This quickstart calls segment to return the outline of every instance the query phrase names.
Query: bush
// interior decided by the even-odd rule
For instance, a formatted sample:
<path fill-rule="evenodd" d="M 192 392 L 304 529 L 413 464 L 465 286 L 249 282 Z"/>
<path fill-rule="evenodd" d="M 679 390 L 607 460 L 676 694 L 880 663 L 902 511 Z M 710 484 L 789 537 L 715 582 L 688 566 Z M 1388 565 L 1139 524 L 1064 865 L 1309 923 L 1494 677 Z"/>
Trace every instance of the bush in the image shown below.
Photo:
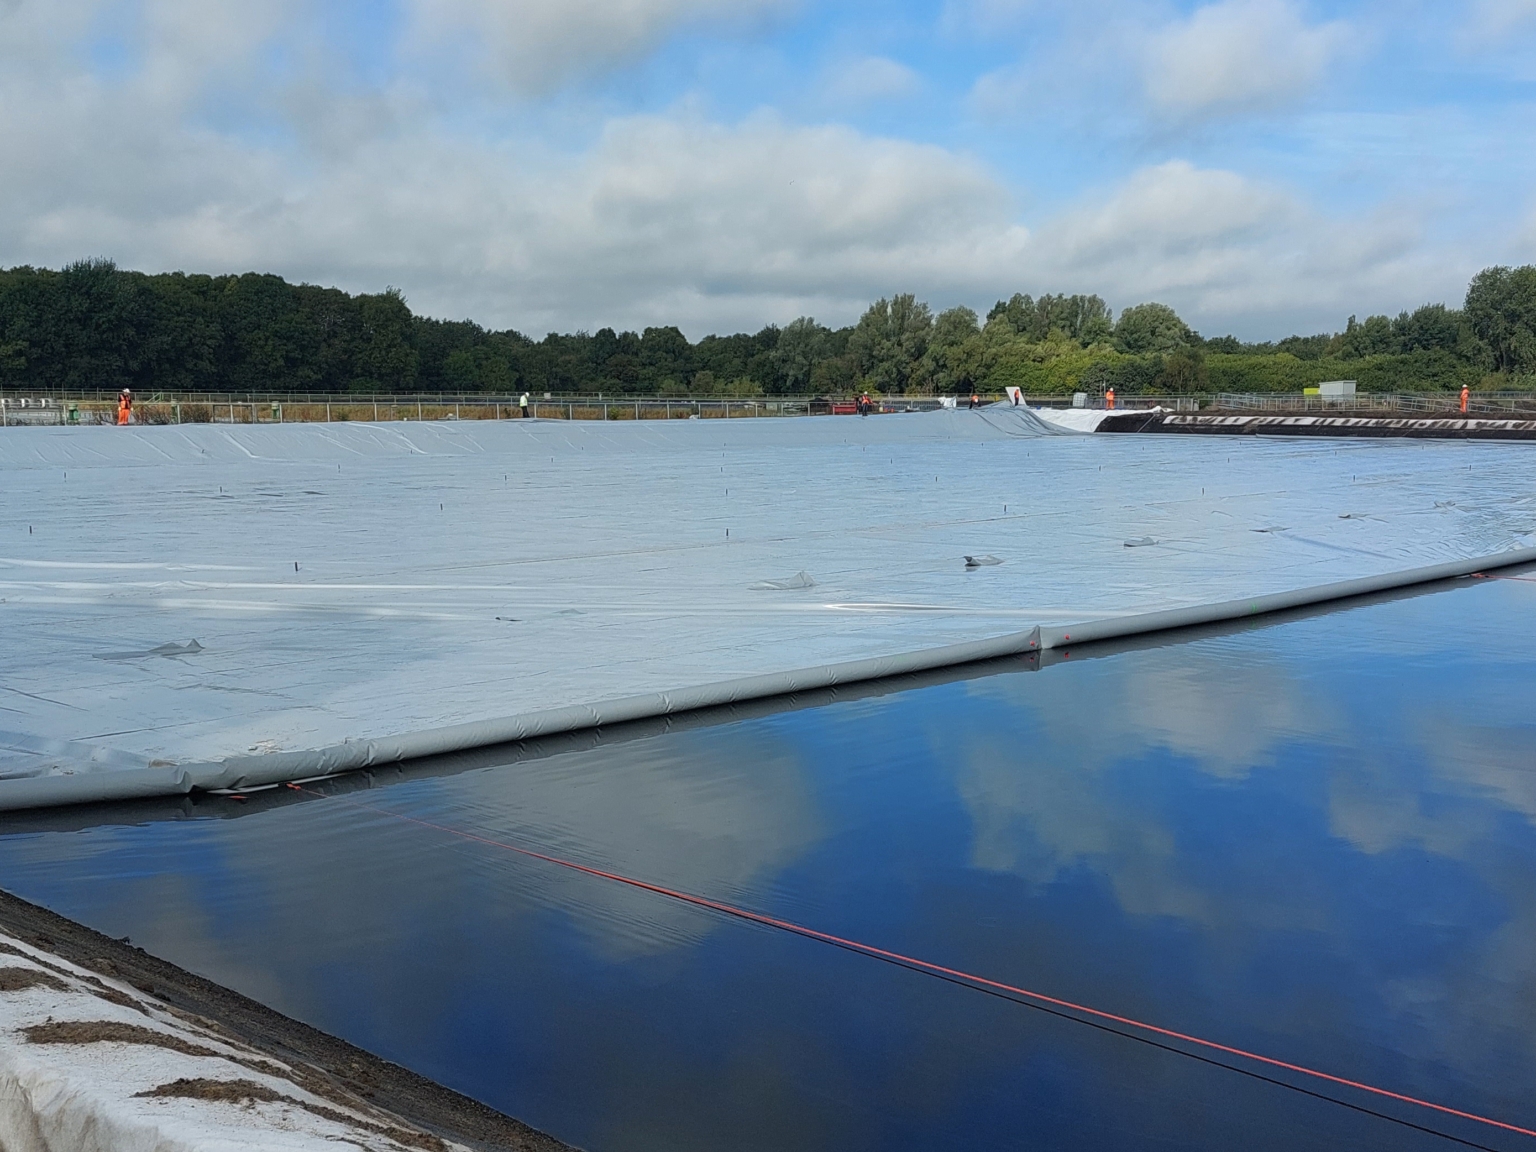
<path fill-rule="evenodd" d="M 1382 354 L 1346 359 L 1331 357 L 1303 361 L 1285 352 L 1262 355 L 1209 354 L 1206 361 L 1210 391 L 1236 393 L 1299 392 L 1327 380 L 1354 379 L 1362 392 L 1458 391 L 1462 385 L 1477 386 L 1483 377 L 1483 369 L 1440 348 L 1403 354 Z"/>

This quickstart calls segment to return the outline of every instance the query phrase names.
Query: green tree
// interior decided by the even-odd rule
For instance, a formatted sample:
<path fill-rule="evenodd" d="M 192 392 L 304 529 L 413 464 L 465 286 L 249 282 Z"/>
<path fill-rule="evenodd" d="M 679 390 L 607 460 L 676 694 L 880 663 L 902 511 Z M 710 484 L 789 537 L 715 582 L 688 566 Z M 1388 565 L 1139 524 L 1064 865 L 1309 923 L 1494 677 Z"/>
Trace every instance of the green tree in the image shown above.
<path fill-rule="evenodd" d="M 764 391 L 760 383 L 755 379 L 749 376 L 742 376 L 726 383 L 720 390 L 720 394 L 730 397 L 758 397 L 764 395 Z"/>
<path fill-rule="evenodd" d="M 1014 334 L 1033 342 L 1044 340 L 1053 332 L 1060 333 L 1084 346 L 1108 340 L 1112 330 L 1112 314 L 1107 304 L 1098 295 L 1043 295 L 1037 300 L 1026 294 L 1016 294 L 1007 301 L 998 301 L 988 313 L 987 321 L 1001 320 Z"/>
<path fill-rule="evenodd" d="M 977 385 L 981 356 L 980 329 L 977 314 L 970 308 L 962 306 L 941 312 L 934 322 L 925 356 L 914 371 L 913 378 L 927 390 L 945 393 L 959 393 L 969 391 Z"/>
<path fill-rule="evenodd" d="M 810 384 L 812 392 L 821 395 L 845 395 L 854 391 L 858 378 L 857 363 L 851 355 L 845 354 L 817 362 L 813 369 Z"/>
<path fill-rule="evenodd" d="M 403 391 L 411 389 L 415 382 L 418 358 L 409 341 L 411 316 L 402 293 L 391 287 L 382 294 L 356 298 L 361 337 L 355 353 L 353 387 L 373 391 Z"/>
<path fill-rule="evenodd" d="M 698 370 L 710 370 L 717 379 L 728 381 L 750 377 L 764 393 L 782 391 L 783 387 L 774 356 L 782 334 L 778 326 L 768 325 L 753 334 L 707 335 L 692 347 L 692 360 Z"/>
<path fill-rule="evenodd" d="M 214 281 L 210 276 L 174 274 L 143 278 L 151 302 L 152 320 L 142 335 L 142 353 L 138 378 L 141 389 L 184 391 L 210 390 L 218 387 L 223 334 L 213 293 Z"/>
<path fill-rule="evenodd" d="M 1308 336 L 1293 335 L 1280 340 L 1274 347 L 1274 352 L 1290 354 L 1302 361 L 1318 360 L 1327 355 L 1333 336 L 1325 333 Z"/>
<path fill-rule="evenodd" d="M 1162 373 L 1157 382 L 1159 387 L 1173 393 L 1188 393 L 1201 391 L 1207 386 L 1208 378 L 1204 352 L 1196 346 L 1175 350 L 1164 357 Z"/>
<path fill-rule="evenodd" d="M 43 311 L 31 349 L 34 366 L 50 386 L 77 389 L 117 389 L 138 384 L 144 353 L 144 336 L 152 322 L 153 306 L 141 283 L 143 278 L 120 274 L 112 260 L 92 259 L 75 262 L 44 282 Z"/>
<path fill-rule="evenodd" d="M 1196 341 L 1196 334 L 1182 321 L 1171 307 L 1158 303 L 1145 303 L 1125 309 L 1113 329 L 1114 345 L 1123 353 L 1167 353 L 1188 347 Z"/>
<path fill-rule="evenodd" d="M 933 324 L 932 313 L 927 304 L 916 300 L 912 294 L 898 294 L 889 300 L 882 298 L 868 309 L 855 327 L 849 341 L 849 351 L 862 375 L 876 388 L 885 392 L 906 392 L 917 363 L 926 351 Z"/>
<path fill-rule="evenodd" d="M 1405 353 L 1434 350 L 1455 350 L 1463 337 L 1464 323 L 1462 314 L 1441 304 L 1426 304 L 1410 313 L 1404 311 L 1391 323 L 1396 352 Z"/>
<path fill-rule="evenodd" d="M 515 390 L 516 377 L 506 357 L 488 342 L 481 342 L 471 346 L 456 349 L 446 357 L 439 383 L 445 390 L 455 392 L 483 392 L 506 393 Z"/>
<path fill-rule="evenodd" d="M 933 322 L 930 340 L 931 346 L 946 347 L 953 347 L 978 334 L 980 330 L 977 313 L 968 307 L 961 306 L 942 311 Z"/>
<path fill-rule="evenodd" d="M 832 355 L 833 347 L 832 332 L 812 317 L 803 316 L 786 325 L 779 334 L 772 354 L 772 361 L 783 391 L 791 393 L 803 392 L 810 388 L 812 376 L 816 364 Z"/>
<path fill-rule="evenodd" d="M 1108 340 L 1112 333 L 1112 314 L 1106 303 L 1096 295 L 1053 296 L 1049 294 L 1041 297 L 1037 304 L 1037 310 L 1042 316 L 1046 332 L 1060 332 L 1084 346 Z"/>
<path fill-rule="evenodd" d="M 1369 316 L 1364 323 L 1358 322 L 1355 316 L 1349 317 L 1345 331 L 1337 337 L 1330 349 L 1330 354 L 1343 359 L 1357 359 L 1369 356 L 1393 353 L 1397 348 L 1397 339 L 1393 331 L 1392 322 L 1384 315 Z"/>
<path fill-rule="evenodd" d="M 1536 372 L 1536 266 L 1528 265 L 1517 268 L 1491 267 L 1481 272 L 1471 282 L 1466 297 L 1464 311 L 1472 330 L 1491 352 L 1495 370 L 1511 374 Z"/>
<path fill-rule="evenodd" d="M 1039 339 L 1045 334 L 1043 330 L 1038 330 L 1038 316 L 1033 298 L 1029 295 L 1016 293 L 1007 301 L 998 301 L 988 312 L 986 321 L 989 326 L 995 323 L 1003 326 L 1014 335 L 1030 339 Z"/>
<path fill-rule="evenodd" d="M 711 390 L 848 392 L 859 386 L 893 391 L 994 389 L 1013 382 L 1034 392 L 1113 385 L 1118 390 L 1294 391 L 1324 379 L 1352 376 L 1366 389 L 1452 389 L 1481 380 L 1484 372 L 1536 372 L 1536 268 L 1488 268 L 1472 281 L 1462 311 L 1432 302 L 1394 317 L 1351 318 L 1342 331 L 1245 344 L 1232 336 L 1203 341 L 1166 306 L 1151 303 L 1127 309 L 1112 326 L 1110 310 L 1097 295 L 1017 294 L 991 308 L 983 327 L 968 308 L 952 308 L 935 316 L 910 294 L 879 301 L 852 327 L 831 330 L 808 317 L 751 333 L 708 335 L 691 344 L 676 327 L 549 334 L 537 342 L 514 330 L 488 331 L 473 323 L 414 316 L 398 291 L 359 295 L 255 273 L 233 275 L 141 274 L 89 259 L 57 271 L 27 267 L 0 270 L 0 382 L 7 387 L 197 391 L 374 390 L 677 392 L 708 379 Z"/>
<path fill-rule="evenodd" d="M 691 379 L 694 369 L 691 344 L 676 326 L 647 327 L 641 335 L 639 350 L 640 376 L 639 386 L 644 392 L 653 394 L 679 391 L 685 381 Z"/>

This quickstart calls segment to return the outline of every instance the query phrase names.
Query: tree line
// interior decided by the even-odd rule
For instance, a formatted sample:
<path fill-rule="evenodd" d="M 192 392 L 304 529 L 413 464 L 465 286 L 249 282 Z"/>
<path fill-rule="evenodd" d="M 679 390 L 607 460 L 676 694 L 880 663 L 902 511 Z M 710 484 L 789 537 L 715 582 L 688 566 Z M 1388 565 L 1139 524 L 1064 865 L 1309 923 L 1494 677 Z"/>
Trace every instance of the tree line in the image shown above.
<path fill-rule="evenodd" d="M 832 329 L 808 316 L 751 334 L 711 335 L 691 343 L 676 326 L 529 336 L 413 314 L 400 291 L 353 294 L 256 273 L 233 275 L 146 274 L 119 269 L 109 260 L 85 260 L 58 270 L 18 267 L 0 271 L 0 387 L 154 392 L 495 393 L 654 395 L 962 394 L 1017 385 L 1030 394 L 1115 390 L 1124 393 L 1295 391 L 1328 379 L 1357 379 L 1364 390 L 1455 390 L 1462 386 L 1536 388 L 1536 266 L 1488 268 L 1472 280 L 1460 309 L 1432 303 L 1395 316 L 1350 317 L 1342 331 L 1257 343 L 1199 335 L 1167 305 L 1143 302 L 1116 313 L 1098 295 L 1015 295 L 980 316 L 967 306 L 934 311 L 909 293 L 878 300 L 851 326 Z"/>

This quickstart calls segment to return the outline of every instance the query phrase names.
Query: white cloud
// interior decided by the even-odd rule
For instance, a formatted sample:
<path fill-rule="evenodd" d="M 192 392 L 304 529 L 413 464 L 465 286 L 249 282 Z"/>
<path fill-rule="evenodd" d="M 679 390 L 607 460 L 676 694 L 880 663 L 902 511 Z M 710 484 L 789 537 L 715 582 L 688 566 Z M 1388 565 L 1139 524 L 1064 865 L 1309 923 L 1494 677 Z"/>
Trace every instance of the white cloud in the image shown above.
<path fill-rule="evenodd" d="M 1144 269 L 1179 264 L 1185 277 L 1200 275 L 1190 267 L 1190 256 L 1240 249 L 1270 232 L 1291 230 L 1299 221 L 1299 208 L 1286 194 L 1227 171 L 1197 168 L 1186 161 L 1172 161 L 1139 170 L 1102 202 L 1074 210 L 1058 221 L 1045 241 L 1057 263 L 1081 267 L 1108 266 L 1127 261 Z M 1153 273 L 1153 279 L 1165 279 L 1166 271 Z"/>
<path fill-rule="evenodd" d="M 1536 24 L 1536 0 L 1470 0 L 1470 27 L 1478 39 L 1486 40 L 1515 31 L 1527 25 Z"/>
<path fill-rule="evenodd" d="M 968 99 L 970 106 L 983 117 L 1008 118 L 1016 105 L 1017 97 L 1024 87 L 1018 68 L 1011 66 L 985 72 L 974 81 Z"/>
<path fill-rule="evenodd" d="M 1148 46 L 1145 61 L 1146 91 L 1154 106 L 1164 113 L 1185 117 L 1269 108 L 1288 104 L 1315 92 L 1326 69 L 1345 45 L 1346 29 L 1342 22 L 1309 27 L 1295 5 L 1287 0 L 1226 0 L 1199 9 L 1188 18 L 1155 35 Z"/>
<path fill-rule="evenodd" d="M 1199 168 L 1185 161 L 1172 161 L 1142 169 L 1101 198 L 1083 203 L 1038 227 L 1031 257 L 1053 282 L 1097 291 L 1121 305 L 1155 298 L 1170 304 L 1196 322 L 1227 326 L 1280 321 L 1304 325 L 1365 310 L 1362 301 L 1449 299 L 1458 294 L 1473 267 L 1469 256 L 1426 244 L 1423 223 L 1412 213 L 1383 211 L 1356 217 L 1326 217 L 1287 190 L 1223 170 Z"/>
<path fill-rule="evenodd" d="M 870 136 L 839 126 L 795 126 L 766 113 L 729 126 L 686 112 L 612 119 L 589 148 L 561 153 L 529 141 L 497 143 L 448 134 L 433 119 L 404 106 L 387 130 L 359 130 L 347 147 L 291 153 L 200 129 L 164 130 L 158 105 L 79 80 L 48 101 L 7 101 L 25 113 L 0 121 L 0 148 L 25 159 L 0 195 L 0 262 L 57 264 L 87 254 L 109 254 L 127 266 L 218 271 L 254 268 L 360 290 L 399 284 L 419 310 L 530 330 L 679 323 L 692 335 L 784 321 L 803 313 L 850 321 L 875 295 L 913 289 L 940 304 L 988 301 L 1016 290 L 1097 290 L 1119 305 L 1158 297 L 1192 315 L 1229 318 L 1326 307 L 1345 316 L 1365 299 L 1434 298 L 1436 286 L 1464 284 L 1466 273 L 1425 258 L 1412 220 L 1329 221 L 1277 187 L 1177 161 L 1146 168 L 1106 194 L 1029 230 L 1018 221 L 1012 197 L 985 167 L 944 148 Z"/>
<path fill-rule="evenodd" d="M 769 115 L 728 127 L 685 116 L 628 118 L 612 121 L 592 151 L 574 160 L 558 159 L 475 211 L 485 273 L 526 294 L 522 313 L 548 307 L 548 322 L 620 314 L 638 323 L 669 323 L 706 314 L 716 321 L 751 327 L 824 304 L 839 312 L 863 305 L 876 285 L 922 284 L 954 292 L 979 270 L 993 269 L 1023 247 L 1027 233 L 1006 219 L 1006 197 L 978 166 L 942 149 L 864 136 L 847 129 L 792 127 Z M 484 171 L 482 156 L 465 156 L 464 186 L 489 193 L 503 173 Z M 437 195 L 436 179 L 420 191 L 423 207 Z"/>
<path fill-rule="evenodd" d="M 868 136 L 840 126 L 795 127 L 768 113 L 725 126 L 687 112 L 611 119 L 590 146 L 569 153 L 525 139 L 501 143 L 446 131 L 432 115 L 403 101 L 379 127 L 357 129 L 344 148 L 292 147 L 188 126 L 172 103 L 139 87 L 115 90 L 82 74 L 58 82 L 43 74 L 0 77 L 0 101 L 17 112 L 0 122 L 0 147 L 19 162 L 0 196 L 0 261 L 56 264 L 88 254 L 108 254 L 129 267 L 222 270 L 256 268 L 361 290 L 399 284 L 419 309 L 532 330 L 613 324 L 682 323 L 692 332 L 786 320 L 803 310 L 846 314 L 878 295 L 910 286 L 945 295 L 965 294 L 978 278 L 1002 283 L 1023 251 L 1028 232 L 1010 219 L 1010 197 L 979 164 L 942 148 Z"/>
<path fill-rule="evenodd" d="M 795 126 L 768 112 L 726 126 L 687 110 L 609 118 L 593 139 L 555 148 L 534 135 L 490 136 L 458 124 L 449 129 L 433 101 L 402 83 L 372 92 L 337 94 L 303 70 L 255 85 L 240 98 L 272 123 L 216 130 L 203 122 L 204 90 L 244 74 L 265 49 L 272 25 L 252 20 L 210 44 L 194 20 L 177 31 L 176 0 L 157 0 L 134 31 L 142 56 L 128 78 L 107 80 L 88 69 L 29 4 L 30 43 L 0 75 L 0 149 L 14 161 L 0 195 L 0 263 L 60 264 L 85 255 L 107 255 L 132 268 L 207 271 L 259 269 L 363 291 L 396 283 L 420 310 L 528 330 L 679 322 L 695 335 L 720 327 L 755 327 L 807 311 L 841 316 L 863 308 L 871 296 L 911 287 L 945 296 L 968 294 L 978 278 L 1003 283 L 1025 247 L 1028 232 L 1011 219 L 1010 196 L 980 164 L 944 148 L 870 136 L 840 126 Z"/>
<path fill-rule="evenodd" d="M 1247 904 L 1237 908 L 1221 886 L 1191 882 L 1177 826 L 1147 811 L 1137 790 L 1120 786 L 1130 765 L 1140 758 L 1127 749 L 1158 748 L 1212 776 L 1233 781 L 1273 768 L 1277 735 L 1295 730 L 1300 717 L 1309 732 L 1326 733 L 1339 724 L 1332 707 L 1279 663 L 1262 656 L 1233 660 L 1229 652 L 1204 664 L 1181 649 L 1139 652 L 1140 674 L 1130 677 L 1105 665 L 1090 674 L 1079 667 L 1071 680 L 1049 669 L 1036 676 L 972 681 L 969 692 L 1022 705 L 1039 721 L 1026 745 L 982 742 L 948 734 L 938 755 L 954 765 L 957 790 L 973 822 L 972 865 L 980 869 L 1013 873 L 1038 886 L 1085 868 L 1104 875 L 1124 911 L 1134 915 L 1175 916 L 1200 922 L 1291 927 L 1316 925 L 1316 911 L 1307 907 Z M 1095 706 L 1084 709 L 1085 691 Z"/>
<path fill-rule="evenodd" d="M 481 56 L 513 90 L 533 94 L 547 91 L 566 80 L 640 57 L 679 25 L 706 20 L 739 20 L 783 7 L 785 0 L 406 0 L 412 21 L 409 43 L 467 48 L 472 56 Z"/>
<path fill-rule="evenodd" d="M 1073 5 L 1047 5 L 1038 0 L 971 0 L 948 9 L 946 19 L 956 34 L 971 34 L 989 44 L 1018 44 L 1021 53 L 1014 59 L 980 74 L 973 82 L 967 103 L 983 119 L 1003 121 L 1038 131 L 1042 118 L 1076 138 L 1092 139 L 1103 134 L 1107 120 L 1123 120 L 1126 108 L 1142 102 L 1138 66 L 1152 32 L 1142 4 L 1134 1 L 1085 0 Z"/>
<path fill-rule="evenodd" d="M 940 12 L 939 27 L 952 34 L 977 34 L 986 35 L 1012 29 L 1051 7 L 1040 0 L 946 0 Z"/>
<path fill-rule="evenodd" d="M 884 57 L 870 56 L 836 64 L 828 68 L 825 83 L 826 94 L 834 103 L 846 105 L 862 105 L 880 101 L 901 99 L 914 94 L 922 88 L 922 80 L 910 67 Z"/>
<path fill-rule="evenodd" d="M 126 75 L 93 73 L 75 46 L 105 6 L 82 1 L 53 10 L 31 2 L 0 9 L 0 149 L 9 161 L 0 193 L 0 264 L 57 264 L 103 254 L 129 267 L 218 272 L 257 269 L 361 291 L 398 284 L 418 310 L 530 331 L 675 323 L 692 335 L 786 321 L 802 313 L 850 323 L 874 296 L 911 289 L 940 307 L 960 302 L 982 307 L 1015 291 L 1097 291 L 1119 307 L 1152 298 L 1173 304 L 1201 329 L 1257 336 L 1457 296 L 1477 267 L 1508 257 L 1504 246 L 1433 241 L 1417 210 L 1326 216 L 1287 188 L 1179 160 L 1146 166 L 1026 228 L 1011 190 L 988 166 L 952 149 L 871 135 L 844 126 L 795 124 L 770 111 L 723 124 L 688 103 L 661 113 L 579 120 L 576 132 L 555 131 L 531 114 L 517 131 L 453 116 L 406 73 L 382 85 L 336 89 L 306 0 L 289 0 L 290 24 L 240 12 L 232 0 L 196 12 L 183 0 L 148 0 L 131 30 L 139 57 Z M 290 63 L 274 74 L 264 62 L 277 43 Z M 238 109 L 231 126 L 210 121 L 209 107 Z"/>

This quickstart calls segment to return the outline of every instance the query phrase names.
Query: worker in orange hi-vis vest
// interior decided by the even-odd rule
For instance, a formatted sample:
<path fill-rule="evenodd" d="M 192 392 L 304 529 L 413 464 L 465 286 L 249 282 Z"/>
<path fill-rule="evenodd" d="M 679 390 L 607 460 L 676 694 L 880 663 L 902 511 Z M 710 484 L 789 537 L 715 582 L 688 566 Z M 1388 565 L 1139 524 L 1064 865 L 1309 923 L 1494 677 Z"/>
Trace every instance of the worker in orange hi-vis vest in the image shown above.
<path fill-rule="evenodd" d="M 1106 393 L 1106 410 L 1112 410 L 1115 408 L 1115 391 L 1111 386 Z"/>
<path fill-rule="evenodd" d="M 1462 414 L 1467 413 L 1468 409 L 1469 390 L 1468 386 L 1464 384 L 1461 390 L 1460 397 L 1460 410 Z"/>
<path fill-rule="evenodd" d="M 119 427 L 129 425 L 132 412 L 132 397 L 131 390 L 124 388 L 120 394 L 116 422 Z"/>

